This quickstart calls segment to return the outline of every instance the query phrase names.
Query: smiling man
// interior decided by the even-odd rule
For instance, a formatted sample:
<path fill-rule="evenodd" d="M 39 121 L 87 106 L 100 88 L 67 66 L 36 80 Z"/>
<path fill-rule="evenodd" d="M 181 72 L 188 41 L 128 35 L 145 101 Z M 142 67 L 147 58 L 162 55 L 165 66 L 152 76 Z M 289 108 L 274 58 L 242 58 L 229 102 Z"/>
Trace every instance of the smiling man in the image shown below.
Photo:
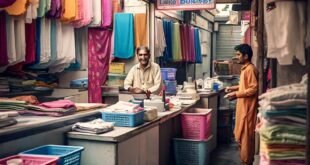
<path fill-rule="evenodd" d="M 159 65 L 150 61 L 150 51 L 148 47 L 142 46 L 137 48 L 136 52 L 139 63 L 132 67 L 127 76 L 124 82 L 124 88 L 132 93 L 154 93 L 156 94 L 160 92 L 162 81 L 161 73 Z"/>
<path fill-rule="evenodd" d="M 240 158 L 243 165 L 252 165 L 254 160 L 255 144 L 255 128 L 257 111 L 258 91 L 258 72 L 254 65 L 251 63 L 252 55 L 252 50 L 250 46 L 246 44 L 242 44 L 235 47 L 236 53 L 236 58 L 238 59 L 238 63 L 243 65 L 241 69 L 240 81 L 238 86 L 228 87 L 226 89 L 228 99 L 231 100 L 237 99 L 236 114 L 235 128 L 234 133 L 236 141 L 240 144 Z"/>

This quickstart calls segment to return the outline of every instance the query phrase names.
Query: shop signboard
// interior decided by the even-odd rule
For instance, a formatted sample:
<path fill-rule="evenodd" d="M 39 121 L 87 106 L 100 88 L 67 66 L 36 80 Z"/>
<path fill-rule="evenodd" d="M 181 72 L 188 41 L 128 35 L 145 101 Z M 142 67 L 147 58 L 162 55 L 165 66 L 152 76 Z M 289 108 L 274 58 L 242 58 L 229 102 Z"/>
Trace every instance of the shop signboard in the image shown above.
<path fill-rule="evenodd" d="M 213 9 L 215 8 L 216 0 L 156 0 L 157 9 L 160 10 L 202 10 Z"/>

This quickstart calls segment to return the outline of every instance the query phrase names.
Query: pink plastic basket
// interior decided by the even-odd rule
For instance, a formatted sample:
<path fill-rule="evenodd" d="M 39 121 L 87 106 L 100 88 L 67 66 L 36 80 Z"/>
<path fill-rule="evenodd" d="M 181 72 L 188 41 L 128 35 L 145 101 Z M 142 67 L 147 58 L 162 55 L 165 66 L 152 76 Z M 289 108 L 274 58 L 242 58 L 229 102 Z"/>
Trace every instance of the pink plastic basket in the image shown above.
<path fill-rule="evenodd" d="M 19 159 L 23 160 L 23 165 L 56 165 L 57 163 L 58 157 L 49 157 L 41 156 L 23 155 L 15 155 L 13 156 L 8 157 L 1 159 L 0 160 L 0 165 L 6 165 L 8 160 L 15 159 Z"/>
<path fill-rule="evenodd" d="M 205 109 L 197 108 L 193 108 L 188 111 L 184 113 L 181 114 L 182 131 L 183 137 L 183 138 L 187 139 L 202 140 L 207 139 L 211 134 L 211 113 L 212 109 Z"/>

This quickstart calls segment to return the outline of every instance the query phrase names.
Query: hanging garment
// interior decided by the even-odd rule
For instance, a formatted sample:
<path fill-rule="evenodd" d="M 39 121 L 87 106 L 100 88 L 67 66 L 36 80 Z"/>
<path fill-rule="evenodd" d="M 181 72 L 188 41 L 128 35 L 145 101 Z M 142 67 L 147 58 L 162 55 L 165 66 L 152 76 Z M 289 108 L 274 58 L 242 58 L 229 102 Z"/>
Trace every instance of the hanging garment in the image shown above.
<path fill-rule="evenodd" d="M 52 18 L 59 18 L 61 11 L 61 0 L 53 0 L 51 1 L 51 5 L 50 9 L 47 14 L 47 17 Z"/>
<path fill-rule="evenodd" d="M 31 64 L 35 62 L 35 56 L 36 41 L 35 43 L 36 38 L 35 33 L 36 35 L 35 25 L 36 27 L 35 22 L 30 23 L 32 24 L 28 24 L 24 25 L 26 26 L 26 51 L 25 64 Z"/>
<path fill-rule="evenodd" d="M 66 71 L 70 71 L 79 70 L 81 69 L 82 55 L 82 47 L 83 45 L 81 44 L 88 44 L 86 43 L 82 43 L 82 36 L 83 34 L 81 33 L 86 32 L 82 30 L 84 29 L 75 29 L 74 34 L 75 32 L 75 50 L 76 58 L 74 63 L 71 63 L 70 67 L 67 68 Z"/>
<path fill-rule="evenodd" d="M 26 8 L 27 0 L 16 0 L 12 5 L 6 8 L 5 9 L 9 15 L 13 15 L 16 16 L 24 14 L 26 12 Z"/>
<path fill-rule="evenodd" d="M 28 0 L 28 4 L 29 4 L 27 8 L 26 14 L 26 18 L 25 22 L 28 23 L 32 23 L 33 19 L 36 19 L 37 17 L 37 12 L 39 5 L 39 0 Z"/>
<path fill-rule="evenodd" d="M 310 7 L 310 3 L 308 1 L 307 6 L 308 4 L 307 9 L 308 9 L 307 12 L 307 22 L 306 20 L 307 23 L 306 28 L 307 32 L 306 39 L 306 45 L 305 43 L 306 47 L 306 48 L 310 48 L 310 9 L 309 11 Z"/>
<path fill-rule="evenodd" d="M 6 18 L 6 23 L 7 37 L 6 41 L 7 45 L 7 49 L 9 64 L 10 64 L 14 63 L 17 59 L 16 55 L 15 40 L 15 35 L 14 28 L 15 30 L 14 23 L 14 19 L 10 16 L 7 15 Z"/>
<path fill-rule="evenodd" d="M 56 45 L 61 43 L 57 43 L 57 26 L 61 26 L 59 25 L 57 25 L 58 20 L 52 19 L 51 20 L 51 35 L 50 33 L 51 38 L 50 45 L 51 51 L 51 55 L 49 61 L 47 63 L 37 64 L 30 66 L 31 69 L 46 69 L 51 65 L 55 63 L 57 59 L 57 47 L 61 45 Z"/>
<path fill-rule="evenodd" d="M 81 22 L 84 18 L 84 10 L 85 12 L 84 7 L 84 0 L 76 0 L 77 4 L 76 2 L 76 8 L 77 8 L 76 12 L 76 16 L 74 21 L 70 23 L 72 23 L 72 24 L 75 28 L 79 28 L 80 26 L 80 20 Z"/>
<path fill-rule="evenodd" d="M 44 17 L 47 10 L 47 0 L 39 0 L 39 6 L 37 10 L 37 17 Z"/>
<path fill-rule="evenodd" d="M 75 42 L 74 29 L 71 25 L 67 24 L 64 24 L 58 23 L 61 24 L 61 33 L 57 30 L 57 50 L 61 52 L 57 52 L 57 60 L 54 64 L 49 67 L 49 73 L 52 73 L 61 72 L 65 69 L 70 66 L 70 64 L 74 62 L 75 60 Z M 60 44 L 58 43 L 62 43 L 62 47 Z M 60 42 L 58 42 L 59 38 L 60 40 Z M 58 48 L 59 44 L 61 46 Z"/>
<path fill-rule="evenodd" d="M 14 3 L 15 3 L 16 0 L 0 0 L 0 8 L 5 8 L 10 6 Z"/>
<path fill-rule="evenodd" d="M 167 45 L 164 52 L 164 60 L 167 61 L 172 61 L 172 21 L 168 20 L 163 20 L 164 30 L 166 42 Z"/>
<path fill-rule="evenodd" d="M 6 21 L 6 16 L 4 11 L 0 11 L 0 35 L 1 33 L 0 38 L 0 67 L 1 67 L 5 66 L 9 64 L 8 58 L 7 45 L 7 38 Z"/>
<path fill-rule="evenodd" d="M 36 21 L 36 26 L 35 30 L 36 28 L 35 41 L 35 48 L 36 46 L 35 55 L 36 55 L 35 58 L 35 64 L 39 63 L 40 62 L 41 46 L 40 37 L 41 39 L 41 19 L 43 18 L 37 18 Z"/>
<path fill-rule="evenodd" d="M 134 29 L 133 14 L 129 13 L 116 13 L 114 16 L 114 28 L 115 32 L 114 39 L 114 57 L 116 57 L 126 59 L 130 58 L 134 56 Z"/>
<path fill-rule="evenodd" d="M 190 26 L 189 32 L 190 46 L 189 45 L 190 50 L 189 55 L 190 55 L 189 57 L 189 61 L 193 63 L 195 62 L 195 39 L 194 35 L 195 37 L 194 27 Z"/>
<path fill-rule="evenodd" d="M 103 85 L 106 81 L 107 76 L 108 72 L 108 67 L 111 48 L 111 45 L 105 43 L 110 43 L 111 39 L 112 32 L 108 30 L 98 29 L 89 29 L 88 34 L 88 88 L 89 102 L 92 103 L 102 103 L 102 94 L 101 85 Z"/>
<path fill-rule="evenodd" d="M 110 27 L 112 26 L 113 18 L 113 4 L 112 0 L 102 0 L 102 22 L 101 27 Z"/>
<path fill-rule="evenodd" d="M 195 28 L 195 61 L 196 63 L 200 63 L 201 65 L 202 61 L 201 46 L 201 44 L 199 34 L 199 29 L 197 28 Z"/>
<path fill-rule="evenodd" d="M 188 55 L 187 40 L 188 40 L 186 36 L 186 25 L 181 25 L 180 28 L 180 35 L 181 45 L 182 57 L 183 61 L 187 62 L 188 61 L 187 56 L 188 56 L 187 53 Z"/>
<path fill-rule="evenodd" d="M 174 23 L 173 25 L 172 42 L 172 49 L 173 61 L 178 62 L 182 61 L 182 55 L 180 35 L 180 24 L 178 23 Z"/>
<path fill-rule="evenodd" d="M 46 12 L 49 12 L 51 8 L 51 1 L 53 0 L 46 0 Z"/>
<path fill-rule="evenodd" d="M 75 20 L 76 16 L 77 4 L 76 5 L 77 1 L 78 0 L 62 0 L 62 9 L 64 12 L 62 13 L 61 20 L 63 22 L 70 22 Z"/>
<path fill-rule="evenodd" d="M 277 58 L 280 65 L 291 65 L 293 62 L 293 58 L 296 57 L 302 65 L 305 65 L 305 46 L 304 44 L 306 31 L 305 27 L 306 27 L 305 21 L 306 5 L 304 1 L 284 1 L 280 2 L 275 2 L 276 8 L 267 11 L 266 2 L 265 3 L 265 24 L 267 36 L 267 40 L 268 48 L 267 57 L 272 58 Z"/>
<path fill-rule="evenodd" d="M 159 57 L 163 56 L 163 52 L 164 52 L 166 46 L 166 42 L 165 37 L 163 26 L 163 21 L 160 19 L 156 18 L 155 21 L 155 57 Z"/>
<path fill-rule="evenodd" d="M 92 7 L 92 1 L 90 2 L 87 0 L 81 0 L 79 9 L 80 17 L 79 15 L 80 19 L 78 21 L 74 21 L 73 24 L 73 25 L 75 28 L 79 28 L 87 25 L 92 21 L 93 14 Z"/>
<path fill-rule="evenodd" d="M 143 13 L 138 13 L 140 14 L 135 14 L 134 22 L 135 38 L 135 47 L 137 47 L 137 48 L 141 46 L 148 46 L 148 38 L 147 21 L 147 15 Z"/>
<path fill-rule="evenodd" d="M 48 63 L 51 57 L 51 24 L 51 20 L 46 18 L 42 18 L 41 21 L 41 33 L 40 40 L 41 44 L 40 53 L 40 64 Z"/>
<path fill-rule="evenodd" d="M 102 14 L 101 8 L 102 6 L 102 0 L 92 0 L 92 4 L 93 4 L 92 6 L 93 18 L 89 26 L 92 27 L 97 27 L 101 26 Z"/>

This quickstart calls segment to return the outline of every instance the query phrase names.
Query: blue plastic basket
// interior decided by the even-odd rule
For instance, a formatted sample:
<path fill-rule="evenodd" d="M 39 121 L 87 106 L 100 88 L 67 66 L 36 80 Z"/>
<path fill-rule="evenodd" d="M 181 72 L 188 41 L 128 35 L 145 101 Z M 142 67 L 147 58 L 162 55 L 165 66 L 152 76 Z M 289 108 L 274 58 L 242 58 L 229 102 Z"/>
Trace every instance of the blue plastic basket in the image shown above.
<path fill-rule="evenodd" d="M 55 156 L 59 157 L 59 160 L 57 161 L 57 165 L 80 165 L 81 153 L 84 149 L 84 147 L 76 146 L 72 146 L 54 145 L 45 145 L 29 150 L 25 151 L 19 154 L 26 155 L 38 155 Z"/>
<path fill-rule="evenodd" d="M 176 78 L 176 73 L 177 69 L 173 68 L 161 68 L 161 73 L 163 81 L 164 80 L 175 80 Z"/>
<path fill-rule="evenodd" d="M 208 165 L 209 161 L 210 147 L 210 139 L 213 137 L 211 136 L 206 140 L 201 141 L 195 140 L 183 139 L 175 138 L 173 139 L 174 153 L 175 157 L 176 165 Z"/>
<path fill-rule="evenodd" d="M 144 119 L 144 111 L 140 111 L 142 112 L 132 113 L 124 113 L 106 112 L 101 112 L 102 114 L 102 118 L 104 121 L 111 122 L 115 122 L 115 126 L 130 127 L 134 127 L 143 124 L 144 122 L 143 117 Z"/>

